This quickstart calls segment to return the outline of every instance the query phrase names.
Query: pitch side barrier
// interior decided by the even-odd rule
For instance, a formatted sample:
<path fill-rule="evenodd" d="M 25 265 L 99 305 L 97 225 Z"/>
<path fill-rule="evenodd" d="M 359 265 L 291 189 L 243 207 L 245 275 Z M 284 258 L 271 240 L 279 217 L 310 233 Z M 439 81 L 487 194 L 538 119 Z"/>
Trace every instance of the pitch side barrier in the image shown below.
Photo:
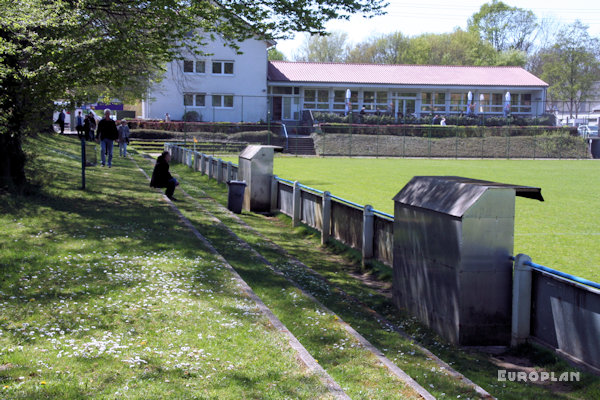
<path fill-rule="evenodd" d="M 600 284 L 586 279 L 549 268 L 533 262 L 529 256 L 520 253 L 515 259 L 513 281 L 512 346 L 531 340 L 550 348 L 569 360 L 600 375 Z"/>
<path fill-rule="evenodd" d="M 514 258 L 512 321 L 511 344 L 516 345 L 529 341 L 535 342 L 550 348 L 563 357 L 600 375 L 600 293 L 600 284 L 535 263 L 526 255 L 521 254 Z M 393 266 L 393 232 L 394 216 L 331 194 L 287 179 L 274 176 L 271 185 L 272 200 L 271 211 L 280 212 L 291 217 L 294 225 L 302 223 L 321 232 L 321 242 L 325 243 L 333 238 L 363 253 L 363 261 L 376 260 Z M 220 183 L 238 179 L 238 165 L 182 147 L 183 143 L 165 143 L 165 150 L 171 153 L 173 161 L 184 164 Z"/>

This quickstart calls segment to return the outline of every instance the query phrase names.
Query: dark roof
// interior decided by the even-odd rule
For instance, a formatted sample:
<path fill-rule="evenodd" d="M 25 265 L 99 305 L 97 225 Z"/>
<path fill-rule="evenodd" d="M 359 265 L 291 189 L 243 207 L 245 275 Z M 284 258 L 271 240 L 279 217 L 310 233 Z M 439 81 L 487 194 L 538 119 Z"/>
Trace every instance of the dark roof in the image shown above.
<path fill-rule="evenodd" d="M 514 195 L 543 201 L 540 188 L 487 181 L 454 176 L 414 176 L 393 199 L 396 202 L 415 207 L 427 209 L 456 217 L 461 217 L 488 189 L 509 188 L 516 190 Z"/>

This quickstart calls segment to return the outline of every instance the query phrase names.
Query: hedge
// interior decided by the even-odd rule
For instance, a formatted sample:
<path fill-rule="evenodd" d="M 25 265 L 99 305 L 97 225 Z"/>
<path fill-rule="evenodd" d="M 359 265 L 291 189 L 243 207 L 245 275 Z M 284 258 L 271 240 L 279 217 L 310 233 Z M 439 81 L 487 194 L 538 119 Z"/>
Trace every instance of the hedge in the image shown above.
<path fill-rule="evenodd" d="M 136 119 L 127 121 L 130 129 L 137 129 L 156 130 L 172 132 L 197 132 L 220 133 L 231 134 L 244 132 L 267 131 L 269 129 L 274 135 L 281 131 L 281 124 L 275 123 L 270 124 L 270 128 L 266 123 L 241 123 L 219 122 L 193 122 L 173 121 L 169 122 L 153 120 L 147 120 Z"/>
<path fill-rule="evenodd" d="M 483 116 L 450 115 L 445 116 L 447 125 L 472 126 L 504 126 L 508 125 L 531 126 L 545 126 L 547 127 L 555 125 L 555 117 L 552 115 L 545 115 L 535 118 L 517 115 L 508 117 L 494 116 L 487 117 Z M 314 120 L 319 123 L 348 123 L 375 125 L 397 125 L 395 118 L 388 114 L 379 114 L 381 115 L 368 114 L 362 115 L 355 113 L 345 116 L 340 114 L 330 113 L 314 112 L 313 115 Z M 401 118 L 401 123 L 412 125 L 431 124 L 434 115 L 427 115 L 420 117 L 408 116 Z"/>
<path fill-rule="evenodd" d="M 258 131 L 245 131 L 227 134 L 225 133 L 203 132 L 199 131 L 195 132 L 177 132 L 164 130 L 138 129 L 133 128 L 130 137 L 138 139 L 179 140 L 183 140 L 187 137 L 188 140 L 194 140 L 191 138 L 195 137 L 200 140 L 219 141 L 225 141 L 251 143 L 269 143 L 269 132 L 271 141 L 277 141 L 280 136 L 266 130 Z"/>
<path fill-rule="evenodd" d="M 379 135 L 409 136 L 442 138 L 447 137 L 461 137 L 510 136 L 534 136 L 541 135 L 548 132 L 570 136 L 577 136 L 577 128 L 573 127 L 524 126 L 450 126 L 428 125 L 378 125 L 331 123 L 321 123 L 319 132 L 323 134 L 344 134 Z"/>

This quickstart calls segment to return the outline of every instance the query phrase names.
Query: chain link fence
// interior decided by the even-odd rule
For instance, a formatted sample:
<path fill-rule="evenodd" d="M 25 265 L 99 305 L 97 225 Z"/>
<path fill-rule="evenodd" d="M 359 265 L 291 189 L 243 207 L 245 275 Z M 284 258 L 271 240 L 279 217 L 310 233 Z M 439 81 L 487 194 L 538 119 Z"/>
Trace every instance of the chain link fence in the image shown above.
<path fill-rule="evenodd" d="M 556 158 L 582 159 L 591 158 L 589 139 L 578 135 L 577 128 L 537 127 L 523 127 L 505 126 L 501 127 L 467 126 L 438 126 L 374 125 L 321 124 L 313 137 L 317 154 L 321 156 L 359 156 L 382 157 L 473 158 Z"/>

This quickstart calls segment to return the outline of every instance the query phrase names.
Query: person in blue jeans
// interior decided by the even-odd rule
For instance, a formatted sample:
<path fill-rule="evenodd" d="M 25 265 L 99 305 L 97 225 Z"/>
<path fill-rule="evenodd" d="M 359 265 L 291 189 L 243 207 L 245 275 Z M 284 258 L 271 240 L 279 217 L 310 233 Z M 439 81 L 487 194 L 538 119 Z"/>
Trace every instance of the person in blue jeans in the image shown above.
<path fill-rule="evenodd" d="M 160 188 L 166 188 L 165 193 L 168 198 L 173 201 L 178 201 L 173 196 L 175 187 L 179 185 L 178 181 L 170 174 L 169 169 L 169 164 L 171 157 L 169 151 L 164 151 L 157 159 L 152 175 L 150 185 L 151 187 Z"/>
<path fill-rule="evenodd" d="M 119 155 L 123 157 L 127 157 L 127 145 L 129 142 L 130 131 L 128 126 L 126 120 L 122 119 L 120 126 L 117 128 L 118 130 Z"/>
<path fill-rule="evenodd" d="M 96 135 L 100 139 L 101 147 L 101 165 L 105 166 L 107 160 L 109 169 L 112 165 L 113 149 L 114 141 L 118 139 L 118 132 L 115 121 L 110 118 L 111 114 L 110 109 L 106 109 L 104 113 L 104 118 L 98 123 Z"/>

